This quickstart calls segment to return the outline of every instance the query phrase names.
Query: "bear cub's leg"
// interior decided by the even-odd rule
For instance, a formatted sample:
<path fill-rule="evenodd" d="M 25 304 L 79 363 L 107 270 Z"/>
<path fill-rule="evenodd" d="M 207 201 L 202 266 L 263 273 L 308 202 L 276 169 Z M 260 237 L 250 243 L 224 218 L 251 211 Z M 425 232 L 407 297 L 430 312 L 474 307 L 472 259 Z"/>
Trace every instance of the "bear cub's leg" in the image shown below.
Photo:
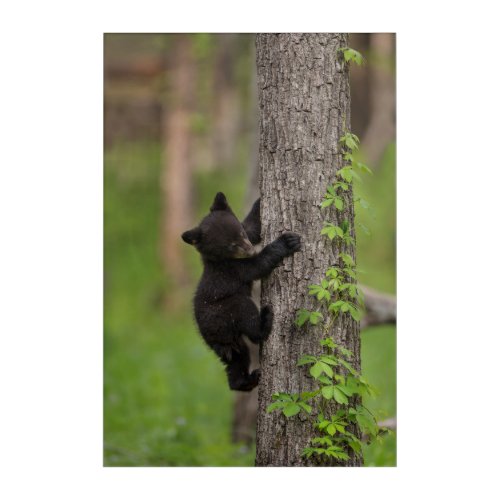
<path fill-rule="evenodd" d="M 258 385 L 261 370 L 257 369 L 249 373 L 250 359 L 249 350 L 242 338 L 240 339 L 237 346 L 232 349 L 231 358 L 227 363 L 226 370 L 227 372 L 229 385 L 232 390 L 243 391 L 250 391 Z"/>
<path fill-rule="evenodd" d="M 269 336 L 271 332 L 272 328 L 273 320 L 274 315 L 273 314 L 272 308 L 269 304 L 261 308 L 260 315 L 260 323 L 261 339 L 266 340 Z"/>
<path fill-rule="evenodd" d="M 254 311 L 253 315 L 246 315 L 245 320 L 240 323 L 240 332 L 247 337 L 252 342 L 256 344 L 260 343 L 266 340 L 271 332 L 273 320 L 273 314 L 271 306 L 267 305 L 262 307 L 260 313 L 252 301 L 251 306 Z"/>

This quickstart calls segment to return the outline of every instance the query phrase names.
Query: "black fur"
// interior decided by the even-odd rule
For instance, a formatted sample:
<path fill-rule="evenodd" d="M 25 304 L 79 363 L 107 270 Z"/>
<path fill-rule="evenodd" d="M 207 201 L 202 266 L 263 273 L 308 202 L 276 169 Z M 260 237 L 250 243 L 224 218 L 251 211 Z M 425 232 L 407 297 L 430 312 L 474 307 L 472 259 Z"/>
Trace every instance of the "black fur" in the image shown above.
<path fill-rule="evenodd" d="M 285 233 L 257 254 L 253 246 L 260 242 L 261 223 L 260 218 L 260 200 L 256 201 L 247 217 L 240 223 L 229 206 L 223 193 L 218 193 L 215 198 L 209 215 L 204 218 L 198 227 L 184 233 L 182 237 L 184 241 L 195 246 L 202 256 L 204 270 L 194 298 L 195 317 L 202 336 L 208 345 L 214 350 L 225 365 L 230 388 L 234 390 L 250 391 L 258 384 L 260 372 L 256 370 L 249 373 L 250 358 L 248 349 L 242 337 L 244 335 L 255 344 L 265 340 L 271 332 L 273 316 L 270 306 L 261 307 L 260 312 L 251 298 L 252 282 L 268 275 L 286 257 L 300 250 L 300 236 L 294 233 Z"/>

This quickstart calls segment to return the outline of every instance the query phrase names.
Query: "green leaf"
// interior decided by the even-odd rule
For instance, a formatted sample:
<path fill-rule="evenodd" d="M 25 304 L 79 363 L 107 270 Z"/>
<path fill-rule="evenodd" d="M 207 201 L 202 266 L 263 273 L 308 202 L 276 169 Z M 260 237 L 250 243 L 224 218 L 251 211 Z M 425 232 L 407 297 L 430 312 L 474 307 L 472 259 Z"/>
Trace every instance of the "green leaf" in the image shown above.
<path fill-rule="evenodd" d="M 334 386 L 332 385 L 328 385 L 323 387 L 322 386 L 321 392 L 324 398 L 329 400 L 332 399 L 334 391 Z"/>
<path fill-rule="evenodd" d="M 319 377 L 323 371 L 321 362 L 316 362 L 310 369 L 310 373 L 315 379 Z"/>
<path fill-rule="evenodd" d="M 353 279 L 357 279 L 355 278 L 357 277 L 355 271 L 349 268 L 344 268 L 343 271 L 344 273 Z"/>
<path fill-rule="evenodd" d="M 341 391 L 339 390 L 338 386 L 334 386 L 333 396 L 336 401 L 340 404 L 346 404 L 348 403 L 348 399 L 345 394 Z"/>
<path fill-rule="evenodd" d="M 317 427 L 321 430 L 325 429 L 330 423 L 331 422 L 327 420 L 323 420 L 317 424 Z"/>
<path fill-rule="evenodd" d="M 330 365 L 334 366 L 338 366 L 338 362 L 336 357 L 332 356 L 323 355 L 321 356 L 320 356 L 319 360 Z"/>
<path fill-rule="evenodd" d="M 335 292 L 340 286 L 340 280 L 338 279 L 333 279 L 329 281 L 329 286 L 334 288 L 333 289 Z"/>
<path fill-rule="evenodd" d="M 341 300 L 340 300 L 337 301 L 330 304 L 330 305 L 334 307 L 339 308 L 344 304 L 345 304 L 345 301 Z"/>
<path fill-rule="evenodd" d="M 339 363 L 343 365 L 352 375 L 358 375 L 357 371 L 355 370 L 354 369 L 350 363 L 340 358 L 338 358 Z"/>
<path fill-rule="evenodd" d="M 351 171 L 353 178 L 354 178 L 361 183 L 362 183 L 362 180 L 360 176 L 353 170 Z"/>
<path fill-rule="evenodd" d="M 332 436 L 338 431 L 333 423 L 330 423 L 326 428 L 327 433 Z"/>
<path fill-rule="evenodd" d="M 314 444 L 327 445 L 332 446 L 333 444 L 332 440 L 328 436 L 325 436 L 321 437 L 317 437 L 312 439 L 311 443 Z"/>
<path fill-rule="evenodd" d="M 339 390 L 343 392 L 347 397 L 351 397 L 353 394 L 353 393 L 350 387 L 344 385 L 340 385 L 340 384 L 336 386 Z"/>
<path fill-rule="evenodd" d="M 349 358 L 351 358 L 353 356 L 353 352 L 350 350 L 342 346 L 340 346 L 340 352 L 345 356 Z"/>
<path fill-rule="evenodd" d="M 331 367 L 329 365 L 322 361 L 317 362 L 321 365 L 322 371 L 326 373 L 327 376 L 333 377 L 333 371 Z"/>
<path fill-rule="evenodd" d="M 335 458 L 342 460 L 348 460 L 349 458 L 348 454 L 344 453 L 346 452 L 338 451 L 330 451 L 328 448 L 326 451 L 326 454 Z"/>
<path fill-rule="evenodd" d="M 346 430 L 345 432 L 345 427 L 342 425 L 336 423 L 335 426 L 338 432 L 343 433 L 341 434 L 345 434 Z"/>
<path fill-rule="evenodd" d="M 373 175 L 373 173 L 371 169 L 365 164 L 360 162 L 356 162 L 355 164 L 358 169 L 363 172 Z"/>
<path fill-rule="evenodd" d="M 344 206 L 343 200 L 342 199 L 337 197 L 337 198 L 334 199 L 335 206 L 337 209 L 338 210 L 343 210 Z"/>
<path fill-rule="evenodd" d="M 336 345 L 332 338 L 328 338 L 321 340 L 320 343 L 321 346 L 325 346 L 330 348 L 333 349 L 338 346 Z"/>
<path fill-rule="evenodd" d="M 331 384 L 331 379 L 329 378 L 325 375 L 322 375 L 317 378 L 318 381 L 324 384 Z"/>
<path fill-rule="evenodd" d="M 346 146 L 352 150 L 356 150 L 358 146 L 357 144 L 351 136 L 347 136 L 345 142 Z"/>
<path fill-rule="evenodd" d="M 342 51 L 344 59 L 347 62 L 352 61 L 358 65 L 359 65 L 363 64 L 364 60 L 364 59 L 360 52 L 348 47 L 344 48 L 338 49 Z"/>
<path fill-rule="evenodd" d="M 331 312 L 337 313 L 345 302 L 341 300 L 339 300 L 335 302 L 330 304 L 328 307 L 328 311 Z"/>
<path fill-rule="evenodd" d="M 312 284 L 314 285 L 309 285 L 308 287 L 310 291 L 309 293 L 310 295 L 314 295 L 323 290 L 324 289 L 320 286 L 316 284 Z"/>
<path fill-rule="evenodd" d="M 309 321 L 312 325 L 317 325 L 319 321 L 323 321 L 323 317 L 321 313 L 319 312 L 313 312 L 310 314 Z"/>
<path fill-rule="evenodd" d="M 357 442 L 359 441 L 349 440 L 348 442 L 348 446 L 350 446 L 353 451 L 358 454 L 361 450 L 361 443 Z"/>
<path fill-rule="evenodd" d="M 351 167 L 345 167 L 337 171 L 337 173 L 341 178 L 350 183 L 351 182 L 352 182 L 353 175 L 353 171 Z"/>
<path fill-rule="evenodd" d="M 317 358 L 314 356 L 308 355 L 304 355 L 300 357 L 297 363 L 297 366 L 304 366 L 302 365 L 313 363 L 317 361 Z"/>
<path fill-rule="evenodd" d="M 297 316 L 295 321 L 296 325 L 300 327 L 304 325 L 307 320 L 308 320 L 311 314 L 310 311 L 308 311 L 304 309 L 300 309 L 297 313 Z"/>
<path fill-rule="evenodd" d="M 292 401 L 293 400 L 291 395 L 287 393 L 279 392 L 281 393 L 274 393 L 272 396 L 273 400 L 290 401 Z"/>
<path fill-rule="evenodd" d="M 273 411 L 277 409 L 284 408 L 282 407 L 286 404 L 280 401 L 278 402 L 274 402 L 267 406 L 266 411 L 267 413 L 271 413 Z"/>
<path fill-rule="evenodd" d="M 320 208 L 325 208 L 333 204 L 336 199 L 332 198 L 328 198 L 323 201 L 322 202 L 320 206 L 322 207 Z"/>
<path fill-rule="evenodd" d="M 298 404 L 294 403 L 290 403 L 284 408 L 283 413 L 287 418 L 291 417 L 299 413 L 300 411 L 300 407 Z"/>
<path fill-rule="evenodd" d="M 378 433 L 378 427 L 372 416 L 364 412 L 356 414 L 356 419 L 362 430 L 374 436 Z"/>
<path fill-rule="evenodd" d="M 336 278 L 338 275 L 338 271 L 336 268 L 332 267 L 329 267 L 326 272 L 326 276 L 332 278 Z"/>
<path fill-rule="evenodd" d="M 354 320 L 356 321 L 360 321 L 361 317 L 361 312 L 353 306 L 349 304 L 349 312 Z"/>
<path fill-rule="evenodd" d="M 339 256 L 344 262 L 347 266 L 352 266 L 354 265 L 354 261 L 352 257 L 349 255 L 345 253 L 341 253 Z"/>
<path fill-rule="evenodd" d="M 300 394 L 300 398 L 302 401 L 306 401 L 313 398 L 314 397 L 321 391 L 317 390 L 315 391 L 303 392 Z"/>
<path fill-rule="evenodd" d="M 301 408 L 309 414 L 311 413 L 312 409 L 312 407 L 306 403 L 302 401 L 298 403 Z"/>

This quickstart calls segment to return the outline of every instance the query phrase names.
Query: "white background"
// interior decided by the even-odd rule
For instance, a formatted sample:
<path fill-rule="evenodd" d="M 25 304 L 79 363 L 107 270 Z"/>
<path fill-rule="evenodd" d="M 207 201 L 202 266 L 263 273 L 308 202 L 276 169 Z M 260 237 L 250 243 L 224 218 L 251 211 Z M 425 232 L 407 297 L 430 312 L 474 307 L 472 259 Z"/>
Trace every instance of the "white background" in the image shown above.
<path fill-rule="evenodd" d="M 176 498 L 380 498 L 491 498 L 499 495 L 496 478 L 499 446 L 498 415 L 498 292 L 499 134 L 498 19 L 489 2 L 393 2 L 381 1 L 333 2 L 260 1 L 238 2 L 197 2 L 109 1 L 98 4 L 48 1 L 4 4 L 0 24 L 0 119 L 1 309 L 0 384 L 0 494 L 5 499 Z M 102 32 L 166 32 L 289 31 L 397 32 L 398 194 L 398 468 L 379 469 L 103 468 L 102 458 Z"/>

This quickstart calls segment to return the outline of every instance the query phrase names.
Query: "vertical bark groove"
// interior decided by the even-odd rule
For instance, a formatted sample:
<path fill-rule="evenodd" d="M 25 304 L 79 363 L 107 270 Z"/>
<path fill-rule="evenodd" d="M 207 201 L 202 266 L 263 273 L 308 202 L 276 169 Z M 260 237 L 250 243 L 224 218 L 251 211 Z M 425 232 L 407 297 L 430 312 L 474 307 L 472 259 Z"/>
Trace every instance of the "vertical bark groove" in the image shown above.
<path fill-rule="evenodd" d="M 308 295 L 308 284 L 320 283 L 327 268 L 338 262 L 338 249 L 320 233 L 325 219 L 338 224 L 335 208 L 321 209 L 320 203 L 328 185 L 334 181 L 336 171 L 343 166 L 339 140 L 345 127 L 350 128 L 350 102 L 348 69 L 337 49 L 348 45 L 347 34 L 259 34 L 256 39 L 258 84 L 260 115 L 260 182 L 263 243 L 268 244 L 284 231 L 293 231 L 302 235 L 302 251 L 289 258 L 262 283 L 262 305 L 271 304 L 274 311 L 274 322 L 272 334 L 261 350 L 262 375 L 259 387 L 259 407 L 257 425 L 257 445 L 256 466 L 309 466 L 315 464 L 300 455 L 315 434 L 312 417 L 297 416 L 287 420 L 280 412 L 266 413 L 266 408 L 272 400 L 272 394 L 281 391 L 294 393 L 311 390 L 313 386 L 306 369 L 296 367 L 297 360 L 301 354 L 320 354 L 320 329 L 298 329 L 294 324 L 296 312 L 299 308 L 316 309 L 318 303 Z M 353 366 L 360 368 L 359 323 L 344 315 L 334 325 L 328 336 L 333 335 L 337 342 L 355 352 Z M 342 218 L 346 218 L 354 229 L 353 193 L 349 192 Z M 339 465 L 356 466 L 361 464 L 361 459 L 352 456 L 350 461 Z M 354 249 L 343 249 L 354 257 Z"/>

